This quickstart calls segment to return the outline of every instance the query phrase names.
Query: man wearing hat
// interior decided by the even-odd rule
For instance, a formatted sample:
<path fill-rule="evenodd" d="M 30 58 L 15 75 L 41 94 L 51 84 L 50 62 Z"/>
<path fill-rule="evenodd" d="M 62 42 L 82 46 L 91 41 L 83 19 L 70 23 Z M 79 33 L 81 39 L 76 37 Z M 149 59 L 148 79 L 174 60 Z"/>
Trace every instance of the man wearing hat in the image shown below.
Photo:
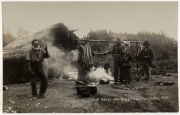
<path fill-rule="evenodd" d="M 154 56 L 152 49 L 149 47 L 150 44 L 148 40 L 146 40 L 146 42 L 145 40 L 143 44 L 144 48 L 139 52 L 138 57 L 139 62 L 140 60 L 140 66 L 141 64 L 140 70 L 137 77 L 137 81 L 139 81 L 140 78 L 144 75 L 145 75 L 144 81 L 145 80 L 149 81 L 150 73 L 150 68 L 152 65 L 152 60 Z"/>
<path fill-rule="evenodd" d="M 121 75 L 122 73 L 122 69 L 123 69 L 122 65 L 123 59 L 125 53 L 125 49 L 124 46 L 121 45 L 121 43 L 120 38 L 117 38 L 117 44 L 114 45 L 111 53 L 112 53 L 113 58 L 114 62 L 114 71 L 115 85 L 117 85 L 117 83 L 120 79 L 120 82 L 123 82 L 123 76 Z"/>

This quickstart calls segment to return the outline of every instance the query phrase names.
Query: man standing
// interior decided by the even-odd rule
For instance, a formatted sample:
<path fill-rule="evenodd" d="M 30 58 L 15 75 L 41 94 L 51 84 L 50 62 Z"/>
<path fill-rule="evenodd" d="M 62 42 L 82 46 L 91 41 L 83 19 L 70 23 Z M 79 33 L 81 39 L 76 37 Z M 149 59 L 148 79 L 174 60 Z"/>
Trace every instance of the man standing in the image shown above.
<path fill-rule="evenodd" d="M 44 72 L 43 68 L 43 64 L 42 63 L 44 59 L 45 58 L 49 58 L 50 56 L 47 50 L 47 46 L 45 49 L 41 49 L 39 43 L 40 42 L 36 39 L 32 41 L 32 45 L 33 47 L 28 53 L 26 57 L 26 61 L 28 62 L 28 71 L 30 72 L 31 78 L 31 86 L 33 99 L 37 99 L 38 97 L 37 89 L 36 84 L 36 77 L 38 77 L 39 78 L 41 82 L 40 87 L 39 98 L 45 98 L 45 94 L 47 87 L 47 79 Z"/>
<path fill-rule="evenodd" d="M 112 53 L 111 51 L 114 61 L 114 71 L 115 85 L 117 85 L 118 80 L 119 82 L 119 78 L 120 76 L 120 81 L 122 84 L 123 80 L 123 76 L 121 76 L 122 72 L 121 74 L 123 68 L 122 65 L 123 60 L 125 52 L 125 48 L 121 45 L 120 38 L 117 38 L 117 44 L 113 46 Z"/>
<path fill-rule="evenodd" d="M 140 66 L 141 64 L 140 70 L 137 77 L 137 81 L 139 81 L 140 78 L 145 74 L 146 77 L 143 79 L 149 81 L 150 73 L 150 68 L 152 65 L 152 60 L 154 56 L 152 49 L 150 48 L 149 47 L 150 44 L 149 41 L 146 40 L 146 42 L 145 40 L 143 44 L 144 48 L 139 52 L 138 56 L 139 62 L 140 60 Z"/>

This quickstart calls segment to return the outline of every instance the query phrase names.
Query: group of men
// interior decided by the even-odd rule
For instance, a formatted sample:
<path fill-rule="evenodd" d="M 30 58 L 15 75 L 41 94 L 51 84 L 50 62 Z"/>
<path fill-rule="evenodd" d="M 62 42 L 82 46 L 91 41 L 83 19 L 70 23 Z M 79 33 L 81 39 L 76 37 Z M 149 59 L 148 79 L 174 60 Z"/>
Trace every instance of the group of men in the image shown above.
<path fill-rule="evenodd" d="M 112 52 L 111 53 L 113 57 L 114 61 L 114 71 L 115 85 L 117 85 L 119 81 L 119 83 L 123 83 L 124 78 L 129 84 L 131 81 L 131 64 L 132 58 L 129 53 L 130 52 L 125 51 L 124 47 L 121 44 L 121 42 L 119 38 L 117 40 L 117 44 L 113 46 Z M 152 49 L 148 46 L 151 44 L 147 40 L 143 42 L 143 48 L 138 54 L 136 58 L 137 58 L 137 60 L 140 64 L 140 71 L 138 73 L 137 77 L 137 81 L 139 81 L 144 74 L 145 76 L 145 78 L 143 79 L 148 81 L 150 76 L 150 68 L 152 65 L 152 60 L 154 56 Z"/>
<path fill-rule="evenodd" d="M 26 57 L 26 61 L 28 62 L 28 71 L 31 76 L 31 86 L 33 99 L 42 98 L 44 98 L 47 87 L 48 82 L 43 69 L 43 65 L 42 63 L 44 59 L 45 58 L 49 58 L 50 56 L 47 50 L 47 46 L 45 49 L 40 48 L 40 46 L 39 41 L 36 39 L 32 41 L 32 48 L 28 53 Z M 125 51 L 125 49 L 121 44 L 121 42 L 119 38 L 117 40 L 117 44 L 114 45 L 112 50 L 111 53 L 113 57 L 114 61 L 114 71 L 115 85 L 124 81 L 123 76 L 125 76 L 125 80 L 129 82 L 130 84 L 131 80 L 131 70 L 130 72 L 132 58 L 129 53 Z M 144 48 L 140 51 L 137 57 L 141 65 L 140 70 L 138 74 L 137 81 L 145 74 L 145 80 L 149 80 L 150 73 L 149 71 L 152 64 L 153 53 L 152 49 L 148 46 L 150 45 L 148 41 L 145 41 L 143 44 Z M 88 69 L 88 64 L 92 62 L 92 58 L 93 52 L 91 52 L 89 44 L 88 46 L 87 44 L 85 49 L 85 44 L 81 44 L 79 48 L 79 57 L 78 62 L 80 66 L 79 65 L 79 70 L 78 79 L 86 82 L 86 78 L 84 78 L 85 74 Z M 39 95 L 37 92 L 36 81 L 36 77 L 37 77 L 41 80 Z M 87 55 L 85 59 L 85 54 Z"/>

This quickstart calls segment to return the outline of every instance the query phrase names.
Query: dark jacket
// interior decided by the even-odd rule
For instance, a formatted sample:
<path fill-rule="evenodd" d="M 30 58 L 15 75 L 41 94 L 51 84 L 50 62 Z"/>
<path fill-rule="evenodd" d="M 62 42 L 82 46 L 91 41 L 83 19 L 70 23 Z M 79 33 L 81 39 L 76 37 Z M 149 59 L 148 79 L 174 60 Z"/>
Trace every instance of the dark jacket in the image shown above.
<path fill-rule="evenodd" d="M 123 61 L 123 57 L 125 53 L 125 49 L 124 46 L 117 44 L 115 46 L 114 44 L 112 51 L 111 52 L 114 59 L 115 60 L 117 60 L 121 62 Z"/>
<path fill-rule="evenodd" d="M 49 53 L 45 50 L 40 48 L 39 50 L 35 50 L 32 48 L 28 53 L 26 57 L 26 61 L 31 62 L 41 62 L 45 59 L 43 58 L 49 58 L 50 57 Z"/>
<path fill-rule="evenodd" d="M 133 66 L 131 65 L 132 57 L 129 55 L 125 55 L 123 60 L 122 67 L 128 69 L 126 68 L 131 68 Z"/>
<path fill-rule="evenodd" d="M 37 51 L 32 48 L 28 53 L 26 57 L 26 61 L 29 62 L 27 64 L 27 68 L 31 75 L 32 73 L 33 75 L 32 71 L 32 67 L 30 66 L 38 64 L 37 65 L 42 65 L 42 60 L 43 62 L 44 58 L 50 58 L 50 56 L 47 50 L 47 48 L 43 49 L 39 48 L 41 49 L 37 50 Z M 38 66 L 40 67 L 42 66 Z"/>
<path fill-rule="evenodd" d="M 150 65 L 152 64 L 152 60 L 154 56 L 153 52 L 151 48 L 145 48 L 141 50 L 138 55 L 138 60 L 141 62 L 145 62 L 143 61 L 148 62 L 149 66 Z"/>

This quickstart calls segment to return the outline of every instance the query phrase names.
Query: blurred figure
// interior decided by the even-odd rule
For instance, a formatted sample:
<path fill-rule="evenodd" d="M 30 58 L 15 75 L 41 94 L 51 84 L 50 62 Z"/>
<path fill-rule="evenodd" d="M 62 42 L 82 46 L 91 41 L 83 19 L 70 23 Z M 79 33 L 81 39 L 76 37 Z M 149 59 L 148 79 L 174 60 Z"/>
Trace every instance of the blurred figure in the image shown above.
<path fill-rule="evenodd" d="M 145 40 L 147 41 L 144 41 L 143 45 L 143 49 L 139 52 L 138 57 L 139 62 L 140 60 L 140 70 L 137 77 L 137 81 L 139 81 L 139 80 L 143 75 L 144 73 L 145 75 L 144 81 L 145 80 L 149 81 L 150 73 L 150 68 L 152 65 L 152 60 L 154 56 L 152 49 L 148 46 L 150 45 L 149 41 Z"/>
<path fill-rule="evenodd" d="M 132 56 L 131 57 L 130 53 L 126 53 L 128 54 L 125 54 L 122 64 L 123 70 L 122 71 L 122 75 L 123 77 L 126 81 L 126 83 L 130 84 L 131 80 L 131 70 L 132 64 L 131 66 Z"/>
<path fill-rule="evenodd" d="M 105 63 L 104 68 L 105 71 L 108 75 L 112 75 L 112 73 L 111 73 L 109 64 Z"/>

